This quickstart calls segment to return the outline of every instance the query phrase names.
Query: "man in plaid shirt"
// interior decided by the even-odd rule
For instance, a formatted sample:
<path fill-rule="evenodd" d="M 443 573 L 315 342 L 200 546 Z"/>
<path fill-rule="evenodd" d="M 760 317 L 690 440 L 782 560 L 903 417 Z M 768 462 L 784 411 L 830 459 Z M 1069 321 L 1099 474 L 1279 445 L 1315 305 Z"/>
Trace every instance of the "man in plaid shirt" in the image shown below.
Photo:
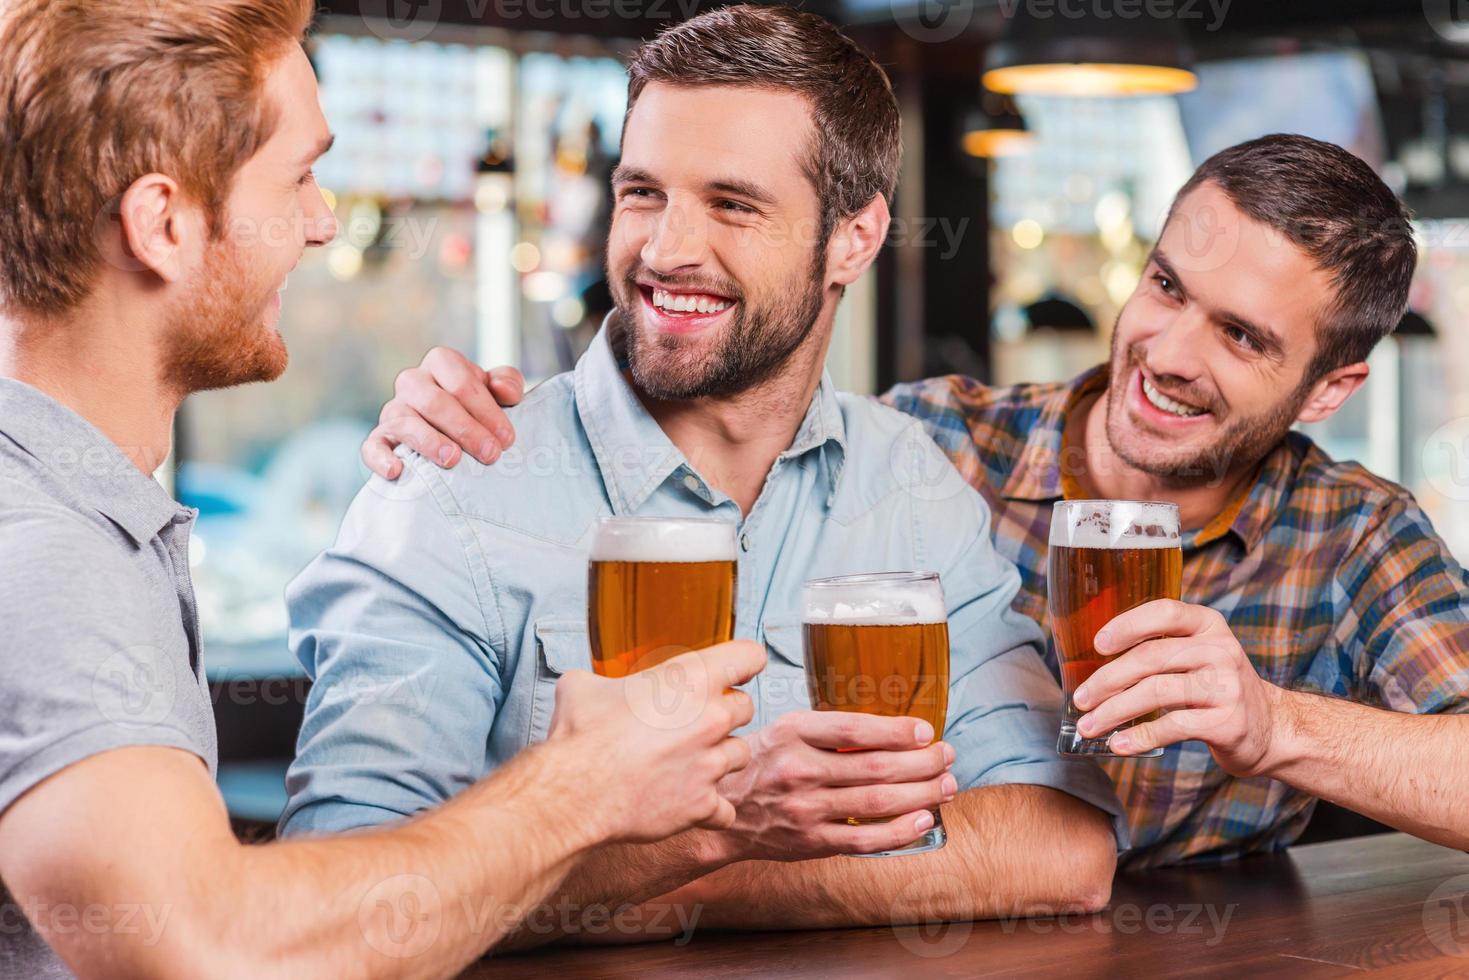
<path fill-rule="evenodd" d="M 1226 150 L 1205 162 L 1179 194 L 1139 285 L 1115 324 L 1110 362 L 1068 383 L 994 388 L 957 375 L 898 386 L 884 400 L 919 419 L 990 506 L 997 546 L 1022 572 L 1016 607 L 1048 630 L 1045 580 L 1050 515 L 1056 500 L 1079 498 L 1150 499 L 1177 502 L 1184 525 L 1184 602 L 1156 601 L 1118 616 L 1096 637 L 1099 653 L 1130 653 L 1103 666 L 1076 694 L 1082 736 L 1097 735 L 1160 708 L 1167 714 L 1112 738 L 1106 767 L 1130 816 L 1133 847 L 1122 859 L 1126 868 L 1225 858 L 1286 847 L 1301 834 L 1319 797 L 1441 844 L 1469 850 L 1469 771 L 1459 755 L 1469 744 L 1469 700 L 1469 580 L 1407 491 L 1353 463 L 1334 461 L 1291 426 L 1329 418 L 1366 381 L 1366 356 L 1403 316 L 1417 256 L 1407 213 L 1365 163 L 1336 146 L 1297 136 L 1271 136 Z M 447 445 L 423 424 L 460 434 L 464 447 L 479 447 L 504 420 L 486 390 L 450 416 L 434 394 L 486 373 L 443 351 L 406 375 L 363 455 L 381 473 L 392 466 L 388 446 L 408 437 L 431 460 Z M 1165 745 L 1162 759 L 1127 758 Z"/>

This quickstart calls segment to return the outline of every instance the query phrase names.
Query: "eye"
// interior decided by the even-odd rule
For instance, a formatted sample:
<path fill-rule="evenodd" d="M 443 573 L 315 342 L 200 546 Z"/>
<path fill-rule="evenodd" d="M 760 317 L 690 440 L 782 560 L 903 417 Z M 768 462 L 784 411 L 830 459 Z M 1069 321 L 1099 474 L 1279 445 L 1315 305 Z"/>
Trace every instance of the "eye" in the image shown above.
<path fill-rule="evenodd" d="M 314 171 L 306 171 L 308 172 L 297 181 L 297 187 L 304 187 L 315 180 Z"/>
<path fill-rule="evenodd" d="M 1152 279 L 1165 294 L 1177 298 L 1178 292 L 1176 284 L 1171 277 L 1161 271 L 1154 273 Z"/>
<path fill-rule="evenodd" d="M 728 200 L 721 200 L 716 203 L 716 208 L 729 213 L 744 214 L 756 214 L 755 209 L 736 201 Z"/>
<path fill-rule="evenodd" d="M 619 196 L 624 199 L 647 200 L 655 196 L 656 192 L 652 189 L 647 187 L 633 186 L 623 188 L 619 192 Z"/>
<path fill-rule="evenodd" d="M 1263 350 L 1254 337 L 1238 325 L 1228 324 L 1223 329 L 1224 334 L 1230 342 L 1251 352 L 1257 353 Z"/>

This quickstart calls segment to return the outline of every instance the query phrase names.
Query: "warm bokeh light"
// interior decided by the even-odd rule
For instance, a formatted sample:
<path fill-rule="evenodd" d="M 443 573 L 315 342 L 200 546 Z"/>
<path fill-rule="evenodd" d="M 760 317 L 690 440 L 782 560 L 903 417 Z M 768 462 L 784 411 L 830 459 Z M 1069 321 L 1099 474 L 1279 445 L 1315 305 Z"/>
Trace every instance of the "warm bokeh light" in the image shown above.
<path fill-rule="evenodd" d="M 1033 143 L 1034 139 L 1030 133 L 1022 130 L 1012 130 L 995 129 L 991 130 L 976 130 L 964 134 L 962 141 L 963 150 L 971 156 L 989 158 L 1014 155 L 1025 152 Z"/>
<path fill-rule="evenodd" d="M 1039 247 L 1044 241 L 1045 233 L 1040 223 L 1032 219 L 1023 219 L 1014 225 L 1012 232 L 1012 236 L 1016 244 L 1022 249 L 1031 250 Z"/>
<path fill-rule="evenodd" d="M 1149 65 L 1113 64 L 1031 64 L 992 69 L 984 74 L 983 83 L 986 88 L 1004 94 L 1023 94 L 1097 97 L 1176 94 L 1193 90 L 1197 85 L 1197 75 L 1185 69 Z"/>

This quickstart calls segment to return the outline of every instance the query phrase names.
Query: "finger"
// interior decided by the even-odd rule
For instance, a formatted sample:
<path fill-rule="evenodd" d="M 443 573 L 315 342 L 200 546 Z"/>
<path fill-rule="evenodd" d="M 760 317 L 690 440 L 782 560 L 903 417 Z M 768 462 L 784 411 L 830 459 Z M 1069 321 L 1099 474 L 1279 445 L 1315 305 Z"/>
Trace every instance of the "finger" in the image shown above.
<path fill-rule="evenodd" d="M 752 754 L 750 746 L 743 738 L 732 736 L 720 743 L 719 750 L 725 755 L 725 770 L 721 776 L 744 769 L 751 762 Z"/>
<path fill-rule="evenodd" d="M 420 374 L 400 379 L 396 398 L 419 415 L 426 422 L 481 462 L 488 464 L 497 459 L 501 451 L 500 445 L 493 432 L 467 409 L 459 396 L 440 387 L 434 379 L 426 379 Z M 481 383 L 478 388 L 485 402 L 494 402 Z M 503 415 L 498 407 L 494 407 L 493 412 Z"/>
<path fill-rule="evenodd" d="M 1126 650 L 1147 639 L 1168 636 L 1188 636 L 1204 632 L 1220 614 L 1207 607 L 1168 599 L 1159 599 L 1144 604 L 1122 613 L 1110 621 L 1095 637 L 1095 648 L 1100 655 L 1109 656 Z"/>
<path fill-rule="evenodd" d="M 726 690 L 722 696 L 725 705 L 731 716 L 732 722 L 732 728 L 740 728 L 750 723 L 754 716 L 754 702 L 746 692 L 735 690 Z"/>
<path fill-rule="evenodd" d="M 382 432 L 381 428 L 376 428 L 369 436 L 362 446 L 361 457 L 365 465 L 373 472 L 387 480 L 396 480 L 402 471 L 403 465 L 393 452 L 393 442 Z"/>
<path fill-rule="evenodd" d="M 1157 720 L 1137 725 L 1113 735 L 1109 742 L 1110 751 L 1121 756 L 1136 755 L 1180 742 L 1202 737 L 1200 722 L 1203 712 L 1195 710 L 1186 710 L 1167 714 Z"/>
<path fill-rule="evenodd" d="M 417 415 L 404 415 L 383 423 L 374 430 L 374 434 L 386 439 L 389 443 L 405 445 L 444 468 L 451 468 L 459 462 L 461 455 L 460 448 Z"/>
<path fill-rule="evenodd" d="M 1119 656 L 1107 662 L 1073 692 L 1073 703 L 1082 711 L 1090 710 L 1106 700 L 1136 685 L 1146 676 L 1197 669 L 1208 663 L 1209 647 L 1194 637 L 1169 637 L 1144 641 L 1127 651 L 1126 656 Z"/>
<path fill-rule="evenodd" d="M 525 383 L 522 373 L 514 367 L 504 366 L 492 369 L 487 372 L 488 383 L 499 404 L 507 407 L 519 404 L 524 395 Z"/>
<path fill-rule="evenodd" d="M 873 751 L 829 753 L 825 756 L 826 769 L 825 786 L 844 787 L 918 782 L 936 778 L 948 770 L 954 758 L 954 751 L 947 743 L 939 742 L 924 748 L 904 751 Z"/>
<path fill-rule="evenodd" d="M 687 667 L 689 661 L 697 659 L 707 671 L 713 687 L 732 688 L 747 682 L 764 669 L 767 661 L 767 654 L 764 647 L 752 641 L 738 640 L 681 655 L 665 662 L 669 664 L 684 661 Z"/>
<path fill-rule="evenodd" d="M 799 736 L 811 746 L 828 749 L 874 749 L 901 751 L 926 746 L 935 738 L 934 728 L 930 723 L 913 717 L 885 717 L 845 711 L 809 711 L 800 713 L 795 722 Z"/>
<path fill-rule="evenodd" d="M 857 825 L 833 824 L 821 835 L 828 846 L 838 854 L 868 854 L 897 849 L 911 844 L 933 826 L 933 815 L 925 810 L 905 814 L 883 823 Z"/>
<path fill-rule="evenodd" d="M 851 787 L 819 791 L 817 797 L 824 812 L 836 819 L 851 818 L 869 819 L 899 816 L 909 812 L 931 808 L 952 800 L 957 793 L 957 784 L 954 775 L 946 773 L 935 778 L 923 781 L 890 785 Z"/>
<path fill-rule="evenodd" d="M 1144 678 L 1132 687 L 1109 698 L 1078 720 L 1076 729 L 1083 737 L 1092 738 L 1116 729 L 1130 721 L 1155 711 L 1207 707 L 1212 706 L 1211 690 L 1218 685 L 1208 683 L 1199 672 L 1190 672 L 1159 674 Z"/>
<path fill-rule="evenodd" d="M 715 812 L 708 818 L 699 822 L 698 826 L 705 829 L 716 830 L 726 830 L 733 826 L 737 816 L 736 811 L 732 803 L 723 797 L 719 797 L 716 806 Z"/>
<path fill-rule="evenodd" d="M 439 347 L 431 350 L 424 360 L 423 367 L 429 371 L 434 386 L 449 394 L 495 441 L 497 450 L 508 445 L 511 428 L 508 420 L 489 387 L 490 375 L 463 354 L 448 348 Z M 462 447 L 485 463 L 484 456 L 488 451 L 479 432 L 474 434 L 475 438 L 482 440 L 473 445 L 461 442 Z"/>

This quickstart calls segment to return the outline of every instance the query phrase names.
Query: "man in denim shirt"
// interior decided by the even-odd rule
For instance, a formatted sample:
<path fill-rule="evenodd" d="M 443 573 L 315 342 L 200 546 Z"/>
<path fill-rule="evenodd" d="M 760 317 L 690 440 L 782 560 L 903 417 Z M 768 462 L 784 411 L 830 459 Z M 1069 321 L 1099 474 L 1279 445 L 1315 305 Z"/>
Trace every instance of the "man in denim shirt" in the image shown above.
<path fill-rule="evenodd" d="M 634 61 L 608 262 L 616 309 L 574 372 L 546 382 L 509 414 L 524 446 L 491 465 L 469 460 L 448 472 L 404 449 L 401 479 L 372 481 L 352 506 L 336 546 L 312 564 L 290 590 L 293 648 L 315 681 L 291 776 L 283 833 L 338 831 L 399 819 L 450 797 L 546 734 L 559 675 L 588 664 L 586 570 L 591 530 L 602 515 L 705 516 L 739 523 L 737 635 L 767 644 L 771 663 L 752 683 L 751 766 L 720 785 L 738 811 L 730 831 L 692 831 L 656 845 L 605 848 L 571 873 L 561 899 L 579 905 L 665 898 L 701 905 L 705 924 L 748 928 L 849 925 L 1008 913 L 1045 906 L 1095 908 L 1105 904 L 1122 825 L 1109 783 L 1094 765 L 1055 756 L 1060 695 L 1038 656 L 1039 628 L 1010 610 L 1019 575 L 991 546 L 988 508 L 913 420 L 864 399 L 836 393 L 822 370 L 841 293 L 867 269 L 886 235 L 898 157 L 897 108 L 880 68 L 824 20 L 785 8 L 732 7 L 700 16 L 651 41 Z M 811 577 L 900 569 L 939 571 L 948 603 L 952 655 L 950 709 L 942 741 L 913 721 L 811 712 L 802 678 L 799 585 Z M 903 844 L 928 829 L 926 807 L 945 801 L 948 847 L 900 861 L 772 863 Z M 848 826 L 847 816 L 894 816 L 892 823 Z"/>

